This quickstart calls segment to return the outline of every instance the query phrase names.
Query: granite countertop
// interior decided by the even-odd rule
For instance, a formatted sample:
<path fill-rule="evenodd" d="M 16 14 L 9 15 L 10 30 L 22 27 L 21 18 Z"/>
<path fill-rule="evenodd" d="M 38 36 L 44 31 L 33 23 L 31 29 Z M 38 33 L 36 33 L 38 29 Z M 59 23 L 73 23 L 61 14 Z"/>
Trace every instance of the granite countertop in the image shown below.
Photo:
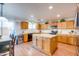
<path fill-rule="evenodd" d="M 57 35 L 45 34 L 33 34 L 33 36 L 37 36 L 42 37 L 51 38 L 56 36 Z"/>
<path fill-rule="evenodd" d="M 79 34 L 57 34 L 57 36 L 68 36 L 75 37 L 79 37 Z"/>

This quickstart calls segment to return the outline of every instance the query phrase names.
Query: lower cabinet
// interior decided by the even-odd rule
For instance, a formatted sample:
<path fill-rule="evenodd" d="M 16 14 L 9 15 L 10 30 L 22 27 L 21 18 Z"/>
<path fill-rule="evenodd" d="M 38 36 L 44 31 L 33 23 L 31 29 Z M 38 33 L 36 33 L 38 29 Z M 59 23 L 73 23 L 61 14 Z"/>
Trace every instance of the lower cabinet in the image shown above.
<path fill-rule="evenodd" d="M 68 37 L 68 39 L 67 43 L 69 44 L 76 45 L 76 37 Z"/>
<path fill-rule="evenodd" d="M 64 35 L 56 37 L 58 38 L 58 42 L 60 42 L 68 44 L 75 45 L 76 43 L 76 37 L 74 36 L 67 36 L 69 35 L 65 36 L 67 35 L 62 36 Z"/>
<path fill-rule="evenodd" d="M 25 44 L 28 40 L 28 34 L 23 34 L 23 39 Z"/>
<path fill-rule="evenodd" d="M 58 36 L 58 41 L 60 42 L 67 43 L 67 37 L 65 36 Z"/>

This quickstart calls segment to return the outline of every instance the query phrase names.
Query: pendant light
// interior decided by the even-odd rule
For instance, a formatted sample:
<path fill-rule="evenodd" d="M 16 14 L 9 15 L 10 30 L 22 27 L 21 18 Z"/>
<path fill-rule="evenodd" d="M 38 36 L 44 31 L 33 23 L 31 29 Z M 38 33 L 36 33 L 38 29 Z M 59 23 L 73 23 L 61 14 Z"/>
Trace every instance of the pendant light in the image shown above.
<path fill-rule="evenodd" d="M 0 39 L 3 35 L 3 24 L 4 22 L 8 22 L 8 21 L 3 15 L 3 7 L 4 3 L 0 3 L 1 8 L 0 17 L 0 26 L 1 24 L 0 29 Z"/>

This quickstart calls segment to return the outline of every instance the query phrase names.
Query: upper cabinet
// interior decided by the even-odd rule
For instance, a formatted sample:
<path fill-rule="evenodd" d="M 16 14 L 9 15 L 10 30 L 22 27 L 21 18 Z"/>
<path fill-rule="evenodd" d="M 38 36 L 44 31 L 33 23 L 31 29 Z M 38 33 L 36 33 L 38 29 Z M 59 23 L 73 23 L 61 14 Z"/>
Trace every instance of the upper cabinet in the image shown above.
<path fill-rule="evenodd" d="M 69 29 L 74 29 L 74 21 L 67 21 L 66 24 L 66 28 Z"/>
<path fill-rule="evenodd" d="M 36 26 L 37 30 L 41 30 L 41 24 L 36 23 L 38 24 Z"/>
<path fill-rule="evenodd" d="M 59 22 L 58 24 L 58 28 L 61 29 L 66 29 L 66 22 Z"/>
<path fill-rule="evenodd" d="M 37 29 L 40 30 L 48 29 L 48 24 L 37 24 Z"/>
<path fill-rule="evenodd" d="M 48 24 L 41 24 L 41 29 L 44 29 L 42 30 L 47 29 L 48 29 Z"/>
<path fill-rule="evenodd" d="M 58 29 L 74 29 L 74 21 L 71 20 L 71 21 L 59 22 L 58 25 Z"/>
<path fill-rule="evenodd" d="M 28 29 L 28 22 L 22 21 L 21 24 L 21 29 Z"/>

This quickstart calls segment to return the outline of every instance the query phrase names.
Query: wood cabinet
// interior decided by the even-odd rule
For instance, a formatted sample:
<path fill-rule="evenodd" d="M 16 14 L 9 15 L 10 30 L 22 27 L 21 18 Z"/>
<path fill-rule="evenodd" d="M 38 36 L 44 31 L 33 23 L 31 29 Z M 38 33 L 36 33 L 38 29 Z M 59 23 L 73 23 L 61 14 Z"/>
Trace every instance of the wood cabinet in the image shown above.
<path fill-rule="evenodd" d="M 41 29 L 48 29 L 48 24 L 41 24 Z"/>
<path fill-rule="evenodd" d="M 22 21 L 21 24 L 21 29 L 28 29 L 28 22 Z"/>
<path fill-rule="evenodd" d="M 56 51 L 57 45 L 56 37 L 55 37 L 50 39 L 48 38 L 44 38 L 43 41 L 43 49 L 47 54 L 52 55 L 53 52 L 54 54 L 55 49 Z"/>
<path fill-rule="evenodd" d="M 28 40 L 28 34 L 23 34 L 23 39 L 25 44 Z"/>
<path fill-rule="evenodd" d="M 66 22 L 59 22 L 58 24 L 58 28 L 61 29 L 66 29 Z"/>
<path fill-rule="evenodd" d="M 73 29 L 74 27 L 74 21 L 67 21 L 66 24 L 67 29 Z"/>
<path fill-rule="evenodd" d="M 58 42 L 66 43 L 67 44 L 76 45 L 76 37 L 75 36 L 65 35 L 61 35 L 59 36 L 58 37 Z"/>
<path fill-rule="evenodd" d="M 67 43 L 67 37 L 65 36 L 58 36 L 58 41 L 60 42 Z"/>
<path fill-rule="evenodd" d="M 38 30 L 43 29 L 48 29 L 48 24 L 37 24 L 37 28 Z"/>
<path fill-rule="evenodd" d="M 68 36 L 67 44 L 68 43 L 69 44 L 76 45 L 76 37 L 72 36 L 74 37 L 71 36 Z"/>
<path fill-rule="evenodd" d="M 43 38 L 43 50 L 47 52 L 50 52 L 50 40 L 47 38 Z"/>
<path fill-rule="evenodd" d="M 41 24 L 37 24 L 36 26 L 37 30 L 41 30 Z"/>
<path fill-rule="evenodd" d="M 33 46 L 37 49 L 41 51 L 46 54 L 51 55 L 53 54 L 57 47 L 57 42 L 56 37 L 50 37 L 52 38 L 46 37 L 44 35 L 44 37 L 40 34 L 39 36 L 38 34 L 36 35 L 33 34 Z"/>
<path fill-rule="evenodd" d="M 74 29 L 74 21 L 71 20 L 71 21 L 59 22 L 58 25 L 58 29 Z"/>

